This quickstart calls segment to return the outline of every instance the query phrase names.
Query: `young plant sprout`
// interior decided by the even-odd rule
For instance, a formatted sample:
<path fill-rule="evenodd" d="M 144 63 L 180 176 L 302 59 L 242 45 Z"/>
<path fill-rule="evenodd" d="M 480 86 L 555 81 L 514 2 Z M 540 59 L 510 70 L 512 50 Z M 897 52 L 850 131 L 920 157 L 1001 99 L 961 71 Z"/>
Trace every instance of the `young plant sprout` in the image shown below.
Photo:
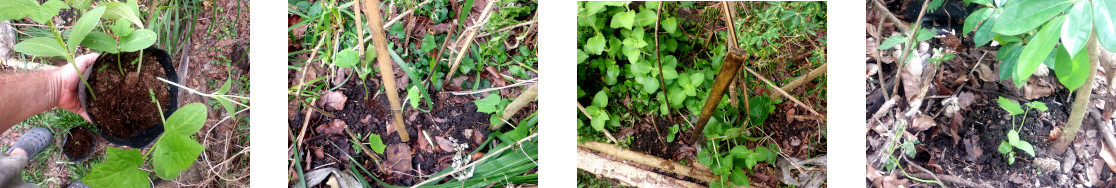
<path fill-rule="evenodd" d="M 1008 112 L 1012 117 L 1012 129 L 1007 132 L 1008 140 L 1002 141 L 998 149 L 1000 153 L 1005 155 L 1009 164 L 1013 164 L 1015 152 L 1012 147 L 1022 150 L 1034 158 L 1034 151 L 1033 147 L 1029 142 L 1019 139 L 1019 131 L 1025 122 L 1028 110 L 1034 109 L 1038 112 L 1046 111 L 1047 109 L 1045 103 L 1037 101 L 1026 103 L 1027 109 L 1023 109 L 1017 102 L 1001 97 L 998 100 L 1000 106 Z M 1014 124 L 1014 117 L 1021 114 L 1022 114 L 1023 118 L 1018 125 Z"/>

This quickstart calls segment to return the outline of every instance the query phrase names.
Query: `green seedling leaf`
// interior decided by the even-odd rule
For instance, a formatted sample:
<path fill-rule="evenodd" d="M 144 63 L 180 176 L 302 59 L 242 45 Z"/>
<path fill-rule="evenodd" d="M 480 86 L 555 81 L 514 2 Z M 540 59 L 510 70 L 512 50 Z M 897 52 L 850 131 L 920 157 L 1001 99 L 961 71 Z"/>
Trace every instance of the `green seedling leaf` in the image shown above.
<path fill-rule="evenodd" d="M 140 28 L 145 28 L 142 22 L 137 15 L 138 12 L 129 5 L 121 2 L 104 2 L 99 6 L 108 7 L 103 17 L 107 19 L 123 19 L 127 20 Z"/>
<path fill-rule="evenodd" d="M 165 180 L 174 180 L 198 158 L 205 147 L 187 135 L 181 134 L 164 134 L 157 143 L 154 151 L 152 154 L 152 166 L 158 177 Z"/>
<path fill-rule="evenodd" d="M 662 20 L 660 24 L 664 31 L 671 34 L 675 34 L 677 32 L 677 28 L 678 26 L 677 21 L 675 17 L 669 17 L 667 18 Z"/>
<path fill-rule="evenodd" d="M 651 94 L 656 92 L 659 91 L 660 85 L 660 83 L 657 78 L 651 75 L 646 75 L 643 77 L 639 77 L 643 79 L 636 80 L 643 84 L 643 92 L 646 93 Z"/>
<path fill-rule="evenodd" d="M 1046 24 L 1023 49 L 1015 68 L 1014 76 L 1014 80 L 1017 87 L 1021 87 L 1026 83 L 1026 79 L 1030 77 L 1039 66 L 1050 54 L 1051 50 L 1053 50 L 1058 41 L 1060 35 L 1062 20 L 1065 17 L 1056 17 L 1054 20 Z"/>
<path fill-rule="evenodd" d="M 577 64 L 581 64 L 585 62 L 585 61 L 588 57 L 588 54 L 583 51 L 582 49 L 578 49 L 577 52 L 577 60 L 578 58 Z"/>
<path fill-rule="evenodd" d="M 39 3 L 35 0 L 10 0 L 0 3 L 0 10 L 5 10 L 0 12 L 0 21 L 4 21 L 16 19 L 21 19 L 28 16 L 32 12 L 38 11 Z"/>
<path fill-rule="evenodd" d="M 147 29 L 141 29 L 133 31 L 133 33 L 127 36 L 122 38 L 120 44 L 120 51 L 125 52 L 132 52 L 141 50 L 149 47 L 153 45 L 158 37 L 154 31 Z"/>
<path fill-rule="evenodd" d="M 1014 130 L 1009 130 L 1009 132 L 1007 134 L 1008 139 L 1008 143 L 1012 145 L 1013 146 L 1019 146 L 1019 135 L 1018 131 Z"/>
<path fill-rule="evenodd" d="M 596 106 L 598 106 L 598 108 L 603 108 L 607 107 L 608 103 L 608 93 L 606 90 L 602 89 L 602 90 L 596 93 L 592 101 L 591 105 Z"/>
<path fill-rule="evenodd" d="M 221 97 L 215 97 L 219 105 L 221 105 L 225 110 L 229 117 L 233 117 L 236 112 L 237 106 L 233 103 L 229 99 Z M 225 81 L 225 82 L 218 90 L 215 94 L 218 95 L 223 95 L 227 93 L 231 88 L 233 81 L 234 80 L 230 79 Z"/>
<path fill-rule="evenodd" d="M 998 151 L 1002 154 L 1007 154 L 1012 151 L 1012 145 L 1011 145 L 1006 141 L 1002 141 L 999 147 L 998 146 Z"/>
<path fill-rule="evenodd" d="M 1090 1 L 1079 1 L 1069 10 L 1061 29 L 1061 38 L 1062 44 L 1068 52 L 1070 58 L 1074 57 L 1080 51 L 1084 48 L 1088 41 L 1093 30 L 1093 10 Z"/>
<path fill-rule="evenodd" d="M 383 154 L 386 147 L 386 146 L 383 142 L 380 136 L 372 133 L 369 133 L 368 138 L 367 136 L 368 142 L 369 143 L 367 143 L 373 151 L 379 154 Z"/>
<path fill-rule="evenodd" d="M 768 96 L 764 95 L 757 95 L 749 99 L 750 108 L 748 112 L 749 122 L 751 126 L 755 126 L 762 125 L 766 119 L 775 107 L 771 102 Z"/>
<path fill-rule="evenodd" d="M 74 8 L 79 9 L 83 9 L 88 8 L 91 6 L 92 0 L 67 0 L 64 2 L 66 2 L 72 6 Z M 90 14 L 87 11 L 86 15 Z"/>
<path fill-rule="evenodd" d="M 599 55 L 604 51 L 604 47 L 607 45 L 607 41 L 604 39 L 603 34 L 599 33 L 593 37 L 589 38 L 585 45 L 584 46 L 584 51 L 589 54 L 594 55 Z"/>
<path fill-rule="evenodd" d="M 915 147 L 914 146 L 914 142 L 912 141 L 907 141 L 909 142 L 904 142 L 901 146 L 902 149 L 907 156 L 914 158 L 917 153 L 917 151 Z"/>
<path fill-rule="evenodd" d="M 408 92 L 407 97 L 410 104 L 412 108 L 418 108 L 419 103 L 421 100 L 420 90 L 417 85 L 413 85 L 406 91 Z M 478 108 L 480 107 L 478 104 Z"/>
<path fill-rule="evenodd" d="M 478 108 L 477 112 L 487 113 L 492 114 L 490 113 L 494 113 L 498 110 L 497 107 L 501 100 L 501 98 L 495 94 L 491 94 L 486 97 L 482 99 L 473 101 L 477 107 Z"/>
<path fill-rule="evenodd" d="M 619 81 L 618 77 L 621 71 L 620 70 L 619 65 L 618 65 L 611 59 L 607 59 L 606 62 L 609 62 L 604 66 L 607 66 L 606 71 L 606 75 L 605 80 L 606 84 L 610 85 L 614 85 Z"/>
<path fill-rule="evenodd" d="M 1048 109 L 1045 103 L 1038 101 L 1035 101 L 1024 104 L 1034 109 L 1036 109 L 1040 111 L 1045 111 Z"/>
<path fill-rule="evenodd" d="M 935 36 L 936 32 L 929 28 L 921 28 L 923 29 L 919 29 L 916 35 L 916 40 L 919 41 L 925 41 L 931 39 Z"/>
<path fill-rule="evenodd" d="M 966 35 L 970 32 L 973 32 L 976 27 L 980 22 L 985 21 L 988 17 L 992 15 L 993 9 L 989 7 L 986 7 L 970 14 L 966 18 L 964 22 L 963 31 L 962 35 Z"/>
<path fill-rule="evenodd" d="M 135 29 L 130 26 L 134 25 L 129 21 L 125 19 L 121 18 L 122 19 L 117 19 L 110 27 L 111 32 L 117 36 L 124 37 L 130 35 Z"/>
<path fill-rule="evenodd" d="M 357 51 L 352 49 L 346 49 L 342 50 L 336 54 L 334 59 L 333 64 L 341 68 L 347 68 L 355 66 L 359 61 L 359 55 Z"/>
<path fill-rule="evenodd" d="M 86 37 L 95 27 L 104 13 L 106 8 L 102 7 L 98 7 L 85 13 L 80 19 L 76 21 L 71 32 L 70 37 L 67 41 L 68 47 L 68 51 L 73 52 L 78 45 L 82 43 Z M 84 3 L 85 6 L 74 6 L 77 7 L 88 7 L 89 1 L 75 3 Z"/>
<path fill-rule="evenodd" d="M 753 152 L 745 146 L 743 145 L 736 145 L 729 151 L 732 155 L 738 158 L 747 158 L 751 157 Z"/>
<path fill-rule="evenodd" d="M 37 56 L 51 57 L 54 56 L 63 56 L 67 55 L 66 49 L 60 45 L 58 41 L 54 38 L 50 37 L 35 37 L 21 42 L 17 44 L 13 47 L 14 50 L 21 53 Z"/>
<path fill-rule="evenodd" d="M 117 44 L 116 39 L 109 35 L 99 31 L 93 31 L 87 35 L 85 39 L 81 42 L 82 46 L 88 47 L 88 48 L 100 51 L 107 53 L 118 53 Z"/>
<path fill-rule="evenodd" d="M 1116 50 L 1116 22 L 1116 2 L 1106 1 L 1094 1 L 1095 5 L 1093 20 L 1098 41 L 1105 49 Z"/>
<path fill-rule="evenodd" d="M 610 25 L 611 28 L 621 28 L 632 29 L 633 24 L 635 20 L 636 11 L 632 10 L 629 10 L 625 12 L 618 12 L 613 15 Z"/>
<path fill-rule="evenodd" d="M 1032 157 L 1034 157 L 1035 156 L 1033 147 L 1029 142 L 1023 141 L 1019 141 L 1018 145 L 1015 145 L 1015 147 L 1020 149 L 1024 151 L 1030 155 Z"/>
<path fill-rule="evenodd" d="M 139 150 L 134 149 L 128 150 L 124 150 L 113 147 L 107 147 L 105 153 L 106 158 L 104 162 L 93 165 L 89 174 L 85 175 L 81 180 L 86 184 L 92 187 L 116 187 L 141 188 L 152 187 L 148 178 L 148 173 L 137 167 L 144 162 Z"/>
<path fill-rule="evenodd" d="M 598 131 L 602 131 L 604 128 L 605 123 L 609 120 L 610 120 L 610 117 L 606 110 L 597 110 L 597 112 L 593 117 L 591 124 L 594 129 Z"/>
<path fill-rule="evenodd" d="M 1021 107 L 1017 102 L 1007 99 L 1002 96 L 998 98 L 999 106 L 1009 112 L 1009 114 L 1013 116 L 1021 114 L 1024 112 Z"/>
<path fill-rule="evenodd" d="M 670 132 L 669 133 L 667 139 L 668 142 L 673 142 L 674 139 L 679 130 L 678 129 L 678 125 L 676 124 L 668 128 Z"/>
<path fill-rule="evenodd" d="M 201 103 L 191 103 L 176 110 L 170 117 L 166 119 L 165 126 L 165 134 L 176 134 L 189 136 L 194 134 L 199 131 L 204 124 L 207 116 L 206 106 Z"/>
<path fill-rule="evenodd" d="M 897 34 L 889 37 L 880 44 L 881 45 L 876 48 L 880 50 L 885 50 L 890 49 L 898 45 L 903 43 L 907 40 L 904 36 Z"/>
<path fill-rule="evenodd" d="M 1072 56 L 1068 54 L 1063 45 L 1057 51 L 1055 66 L 1055 72 L 1059 82 L 1072 92 L 1084 84 L 1088 76 L 1089 66 L 1089 57 L 1086 50 L 1080 50 L 1076 56 Z"/>
<path fill-rule="evenodd" d="M 1061 13 L 1073 5 L 1076 0 L 1017 0 L 1010 5 L 1003 7 L 1003 13 L 1000 18 L 995 24 L 993 30 L 994 32 L 1005 35 L 1018 35 L 1032 30 L 1042 25 L 1055 16 Z"/>
<path fill-rule="evenodd" d="M 1009 165 L 1013 164 L 1015 160 L 1014 153 L 1014 151 L 1010 152 L 1009 151 L 1008 158 Z"/>

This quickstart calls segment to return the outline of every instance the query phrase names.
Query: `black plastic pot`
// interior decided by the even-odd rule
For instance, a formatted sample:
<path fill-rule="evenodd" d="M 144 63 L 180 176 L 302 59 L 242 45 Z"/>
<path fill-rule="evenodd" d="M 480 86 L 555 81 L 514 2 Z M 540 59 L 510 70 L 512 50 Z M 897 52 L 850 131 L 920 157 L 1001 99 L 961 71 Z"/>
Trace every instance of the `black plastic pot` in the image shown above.
<path fill-rule="evenodd" d="M 89 130 L 84 127 L 75 127 L 70 129 L 63 139 L 63 154 L 71 161 L 76 162 L 85 160 L 93 154 L 97 147 L 96 135 L 95 135 Z M 73 137 L 74 134 L 88 134 L 88 140 L 84 140 L 84 142 L 79 142 L 78 147 L 84 148 L 87 151 L 81 153 L 76 156 L 72 155 L 70 151 L 69 143 Z"/>
<path fill-rule="evenodd" d="M 164 124 L 160 122 L 153 126 L 138 131 L 130 137 L 118 137 L 105 134 L 104 127 L 97 123 L 98 117 L 92 114 L 88 114 L 91 123 L 95 125 L 99 131 L 99 135 L 109 142 L 113 144 L 128 146 L 134 148 L 143 148 L 150 144 L 164 132 Z M 157 60 L 164 70 L 166 76 L 166 80 L 177 83 L 179 82 L 174 65 L 166 51 L 156 48 L 153 46 L 144 50 L 145 53 L 155 54 Z M 161 104 L 163 109 L 164 118 L 167 118 L 176 111 L 178 107 L 177 101 L 178 88 L 168 83 L 167 87 L 168 91 L 168 104 Z M 78 90 L 79 94 L 79 99 L 83 108 L 89 109 L 86 93 L 87 91 L 85 82 L 79 82 Z M 89 79 L 92 72 L 95 72 L 95 68 L 100 66 L 94 63 L 90 68 L 83 72 L 83 79 Z M 99 58 L 110 57 L 116 56 L 116 54 L 101 54 Z M 159 113 L 156 110 L 149 113 Z M 133 53 L 139 53 L 139 51 Z"/>

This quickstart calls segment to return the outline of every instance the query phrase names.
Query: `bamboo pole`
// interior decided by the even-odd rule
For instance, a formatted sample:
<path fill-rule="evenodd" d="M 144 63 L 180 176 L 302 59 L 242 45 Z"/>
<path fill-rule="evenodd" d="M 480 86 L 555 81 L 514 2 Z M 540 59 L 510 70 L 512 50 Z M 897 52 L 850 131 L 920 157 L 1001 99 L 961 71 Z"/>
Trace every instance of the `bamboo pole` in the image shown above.
<path fill-rule="evenodd" d="M 583 147 L 627 160 L 647 165 L 652 167 L 666 170 L 678 174 L 694 178 L 702 181 L 709 182 L 719 178 L 711 172 L 700 170 L 674 162 L 666 160 L 650 155 L 634 151 L 623 149 L 617 146 L 599 142 L 587 142 L 582 144 L 578 144 L 579 147 Z"/>
<path fill-rule="evenodd" d="M 536 99 L 538 94 L 538 83 L 537 83 L 530 86 L 526 91 L 521 94 L 511 103 L 505 108 L 501 117 L 501 121 L 493 122 L 490 129 L 495 130 L 500 128 L 508 120 L 522 108 L 528 104 Z"/>
<path fill-rule="evenodd" d="M 738 48 L 731 47 L 728 54 L 726 55 L 719 72 L 714 82 L 713 87 L 710 91 L 697 122 L 695 131 L 690 138 L 689 142 L 692 144 L 696 144 L 703 139 L 703 135 L 701 133 L 713 112 L 722 99 L 726 89 L 729 84 L 736 75 L 742 66 L 742 62 L 746 59 L 744 52 Z"/>
<path fill-rule="evenodd" d="M 383 22 L 379 5 L 380 5 L 380 0 L 366 0 L 364 3 L 369 27 L 372 31 L 373 43 L 374 43 L 382 81 L 388 97 L 392 112 L 394 116 L 394 125 L 400 136 L 402 142 L 409 142 L 409 136 L 404 125 L 401 106 L 392 67 L 387 45 L 386 34 L 383 28 Z"/>

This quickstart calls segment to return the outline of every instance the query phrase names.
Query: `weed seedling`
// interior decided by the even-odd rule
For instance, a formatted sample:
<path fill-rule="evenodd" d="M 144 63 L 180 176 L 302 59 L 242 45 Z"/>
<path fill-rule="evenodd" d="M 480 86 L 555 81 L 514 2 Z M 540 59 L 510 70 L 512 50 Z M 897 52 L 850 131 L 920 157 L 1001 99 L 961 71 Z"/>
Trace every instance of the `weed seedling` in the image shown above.
<path fill-rule="evenodd" d="M 1019 139 L 1019 131 L 1025 122 L 1027 114 L 1026 112 L 1034 108 L 1037 112 L 1041 112 L 1047 110 L 1045 103 L 1037 101 L 1026 103 L 1027 108 L 1025 111 L 1017 102 L 1001 97 L 998 100 L 1000 106 L 1008 112 L 1012 117 L 1012 129 L 1007 132 L 1008 140 L 1002 141 L 998 149 L 1000 153 L 1005 155 L 1009 164 L 1013 164 L 1015 152 L 1012 147 L 1022 150 L 1034 158 L 1034 151 L 1033 147 L 1029 142 Z M 1014 122 L 1015 116 L 1019 115 L 1023 114 L 1023 119 L 1019 122 L 1018 127 Z"/>

